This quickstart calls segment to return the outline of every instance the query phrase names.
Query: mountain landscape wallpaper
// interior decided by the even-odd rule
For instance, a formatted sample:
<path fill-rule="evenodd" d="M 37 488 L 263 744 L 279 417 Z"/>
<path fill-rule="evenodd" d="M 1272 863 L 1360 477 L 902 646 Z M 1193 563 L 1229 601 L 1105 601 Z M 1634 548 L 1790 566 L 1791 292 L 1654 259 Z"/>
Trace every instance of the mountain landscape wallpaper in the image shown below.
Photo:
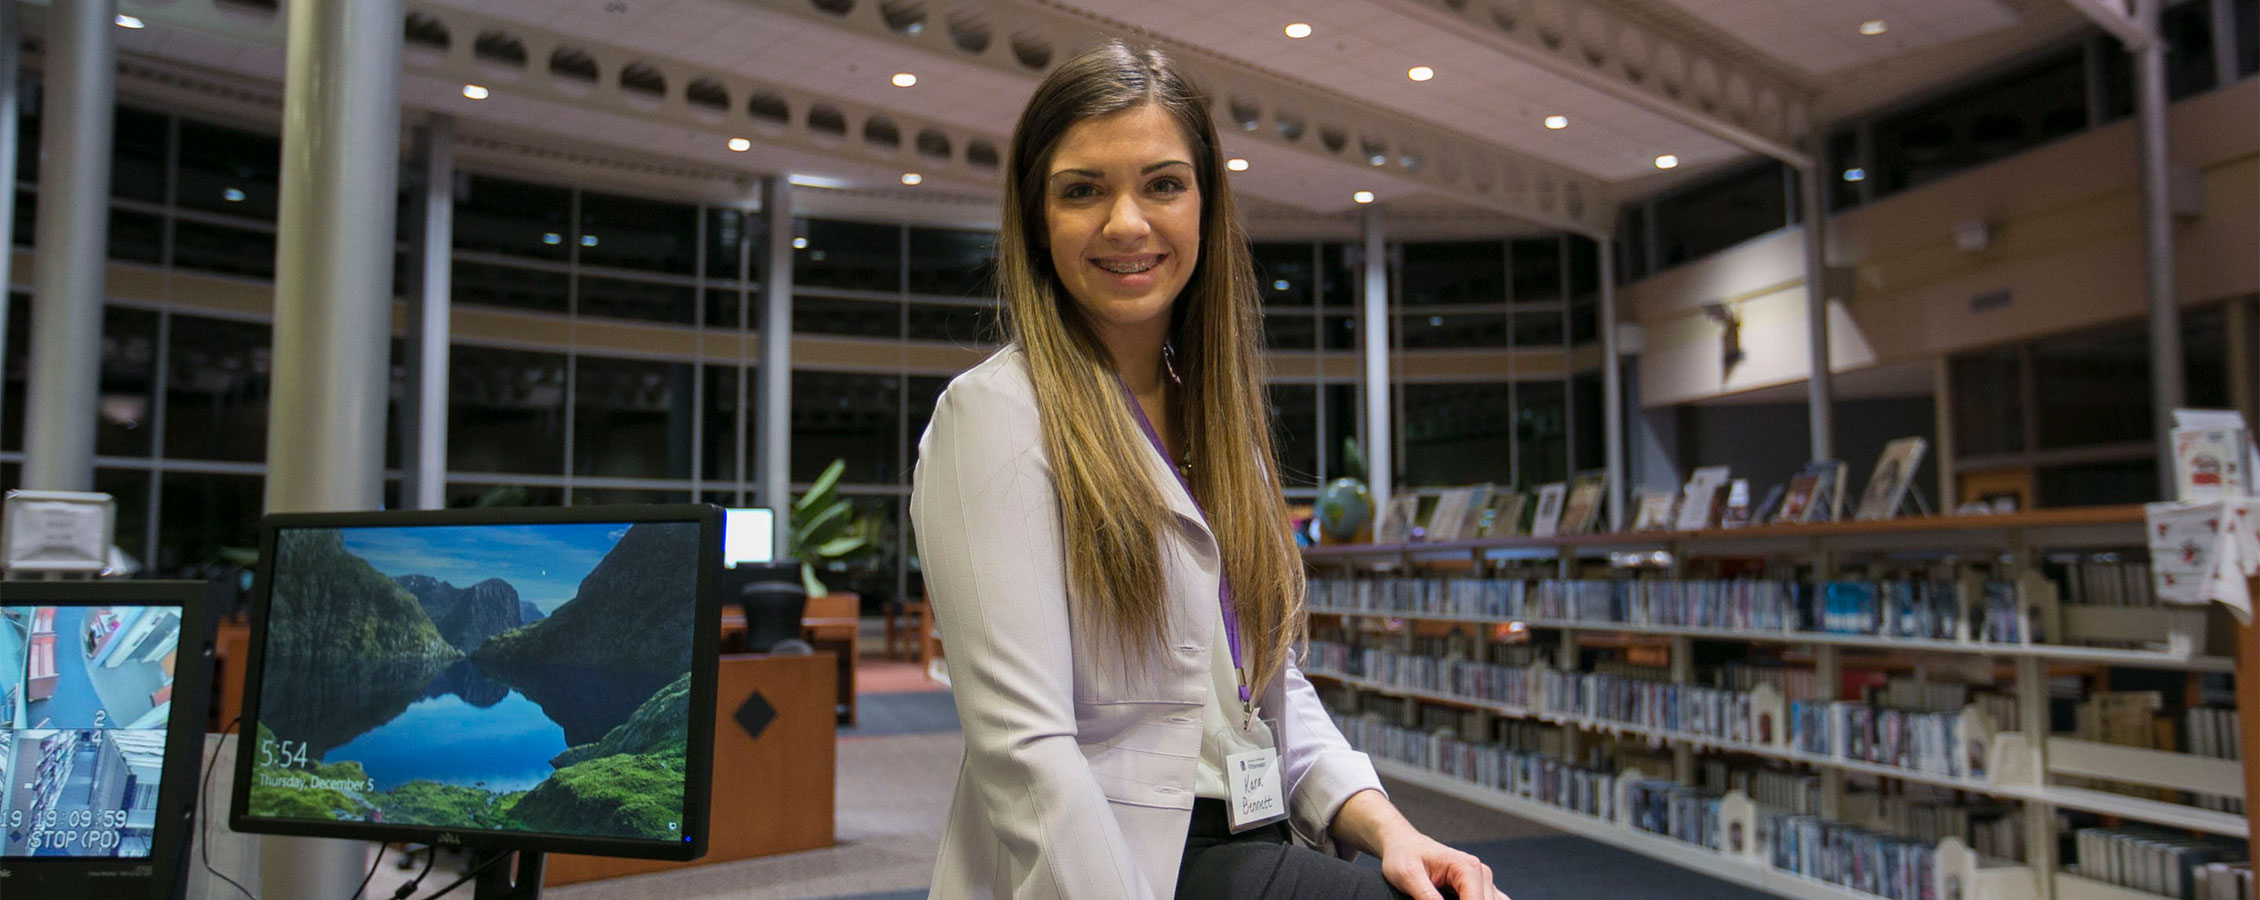
<path fill-rule="evenodd" d="M 571 524 L 282 530 L 277 538 L 258 719 L 249 812 L 262 817 L 681 841 L 693 629 L 701 545 L 697 523 Z"/>

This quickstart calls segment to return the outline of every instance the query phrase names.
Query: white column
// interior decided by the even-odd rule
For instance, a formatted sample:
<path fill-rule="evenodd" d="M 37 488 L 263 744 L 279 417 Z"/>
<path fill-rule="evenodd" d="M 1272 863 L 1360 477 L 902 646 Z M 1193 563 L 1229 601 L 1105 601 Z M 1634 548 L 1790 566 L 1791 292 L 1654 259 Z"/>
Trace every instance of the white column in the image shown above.
<path fill-rule="evenodd" d="M 414 217 L 409 243 L 418 276 L 408 299 L 408 337 L 404 344 L 407 384 L 400 417 L 403 431 L 402 463 L 404 471 L 403 506 L 418 509 L 444 509 L 451 342 L 451 274 L 454 119 L 437 113 L 415 132 L 413 165 L 421 181 L 409 210 Z"/>
<path fill-rule="evenodd" d="M 1827 182 L 1819 164 L 1801 168 L 1802 230 L 1806 283 L 1809 348 L 1808 411 L 1809 415 L 1811 459 L 1818 460 L 1835 458 L 1833 442 L 1832 377 L 1830 358 L 1825 243 L 1825 193 Z"/>
<path fill-rule="evenodd" d="M 297 0 L 288 15 L 283 123 L 266 506 L 269 512 L 376 509 L 382 501 L 385 408 L 388 391 L 396 185 L 399 162 L 399 80 L 402 12 L 399 0 Z M 370 845 L 354 841 L 267 837 L 260 842 L 263 897 L 348 897 L 369 858 Z"/>
<path fill-rule="evenodd" d="M 0 73 L 5 73 L 0 79 L 0 170 L 12 179 L 17 170 L 18 152 L 18 108 L 17 89 L 19 66 L 18 49 L 22 40 L 16 3 L 0 2 Z M 0 191 L 0 262 L 12 262 L 14 190 Z M 9 294 L 5 269 L 0 269 L 0 348 L 5 348 L 7 341 Z M 4 396 L 0 396 L 0 418 L 4 418 Z"/>
<path fill-rule="evenodd" d="M 27 373 L 23 486 L 32 489 L 85 491 L 92 487 L 110 187 L 115 87 L 115 0 L 56 0 L 47 17 L 38 208 L 35 226 L 35 281 Z M 14 80 L 13 68 L 1 74 Z"/>
<path fill-rule="evenodd" d="M 776 559 L 785 558 L 790 530 L 790 469 L 792 273 L 793 263 L 792 187 L 786 179 L 772 176 L 765 183 L 762 196 L 762 212 L 766 225 L 765 263 L 761 279 L 764 313 L 760 323 L 759 389 L 756 404 L 759 475 L 756 487 L 760 505 L 773 510 Z"/>
<path fill-rule="evenodd" d="M 1383 211 L 1379 205 L 1368 205 L 1363 217 L 1362 302 L 1365 383 L 1368 480 L 1377 524 L 1387 507 L 1393 487 L 1394 449 L 1392 425 L 1387 263 Z"/>
<path fill-rule="evenodd" d="M 1607 526 L 1610 531 L 1621 530 L 1625 526 L 1627 488 L 1626 479 L 1622 368 L 1618 345 L 1618 316 L 1616 290 L 1615 247 L 1613 238 L 1603 237 L 1597 240 L 1600 297 L 1599 326 L 1603 356 L 1602 381 L 1602 413 L 1604 420 L 1605 475 L 1607 487 Z"/>
<path fill-rule="evenodd" d="M 2158 448 L 2160 497 L 2174 496 L 2173 457 L 2169 434 L 2174 409 L 2184 404 L 2184 365 L 2180 316 L 2176 297 L 2173 225 L 2168 184 L 2167 93 L 2164 41 L 2157 35 L 2161 0 L 2138 0 L 2135 6 L 2136 25 L 2150 38 L 2133 50 L 2141 212 L 2146 262 L 2145 284 L 2148 301 L 2154 439 Z"/>

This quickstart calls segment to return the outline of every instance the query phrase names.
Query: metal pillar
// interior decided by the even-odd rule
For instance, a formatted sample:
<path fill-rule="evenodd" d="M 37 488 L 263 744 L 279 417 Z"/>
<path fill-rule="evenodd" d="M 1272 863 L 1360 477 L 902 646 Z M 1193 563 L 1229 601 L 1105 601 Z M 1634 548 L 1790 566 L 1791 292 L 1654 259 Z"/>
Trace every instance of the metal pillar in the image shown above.
<path fill-rule="evenodd" d="M 1368 205 L 1363 216 L 1362 291 L 1364 385 L 1366 404 L 1366 449 L 1369 489 L 1374 505 L 1375 523 L 1385 514 L 1392 493 L 1394 448 L 1391 409 L 1390 347 L 1388 305 L 1388 279 L 1383 209 L 1377 205 Z"/>
<path fill-rule="evenodd" d="M 1825 174 L 1817 164 L 1801 168 L 1801 219 L 1806 281 L 1809 348 L 1808 404 L 1811 456 L 1814 461 L 1836 458 L 1833 443 L 1832 377 L 1830 356 L 1825 244 Z"/>
<path fill-rule="evenodd" d="M 2184 405 L 2184 364 L 2179 311 L 2176 299 L 2173 227 L 2168 184 L 2167 97 L 2164 42 L 2156 37 L 2162 0 L 2140 0 L 2135 5 L 2136 27 L 2151 37 L 2133 48 L 2141 211 L 2146 262 L 2145 283 L 2148 301 L 2154 438 L 2160 461 L 2173 459 L 2170 437 L 2173 410 Z M 2174 497 L 2173 467 L 2162 463 L 2156 468 L 2161 497 Z"/>
<path fill-rule="evenodd" d="M 1602 411 L 1608 530 L 1613 532 L 1624 529 L 1626 513 L 1626 479 L 1622 365 L 1618 348 L 1615 246 L 1612 237 L 1598 238 L 1600 303 L 1599 322 L 1603 358 L 1602 379 Z"/>
<path fill-rule="evenodd" d="M 399 138 L 399 82 L 403 14 L 399 0 L 299 0 L 288 15 L 282 143 L 266 506 L 269 512 L 375 509 L 382 500 Z M 363 842 L 269 837 L 261 841 L 261 890 L 268 897 L 350 897 L 373 848 Z"/>
<path fill-rule="evenodd" d="M 23 486 L 32 489 L 85 491 L 92 488 L 112 151 L 115 74 L 115 0 L 58 0 L 51 7 L 47 28 L 39 197 L 35 233 L 35 282 L 27 374 Z"/>
<path fill-rule="evenodd" d="M 762 213 L 766 221 L 765 265 L 762 270 L 763 316 L 759 324 L 760 347 L 756 409 L 759 473 L 756 486 L 759 505 L 774 510 L 775 559 L 785 559 L 789 548 L 791 491 L 790 440 L 792 357 L 791 351 L 793 263 L 792 185 L 785 178 L 771 177 L 763 184 Z"/>
<path fill-rule="evenodd" d="M 20 77 L 19 51 L 21 36 L 16 3 L 0 2 L 0 171 L 13 180 L 18 158 L 18 109 L 17 88 Z M 0 301 L 0 351 L 7 346 L 8 303 L 12 302 L 12 292 L 8 290 L 12 281 L 14 190 L 0 191 L 0 264 Z M 0 419 L 4 419 L 5 392 L 0 390 Z"/>
<path fill-rule="evenodd" d="M 407 382 L 400 417 L 402 427 L 403 507 L 419 509 L 444 509 L 451 349 L 451 274 L 454 118 L 437 114 L 415 130 L 413 167 L 419 184 L 412 194 L 409 246 L 417 278 L 407 301 L 408 338 L 404 343 Z"/>

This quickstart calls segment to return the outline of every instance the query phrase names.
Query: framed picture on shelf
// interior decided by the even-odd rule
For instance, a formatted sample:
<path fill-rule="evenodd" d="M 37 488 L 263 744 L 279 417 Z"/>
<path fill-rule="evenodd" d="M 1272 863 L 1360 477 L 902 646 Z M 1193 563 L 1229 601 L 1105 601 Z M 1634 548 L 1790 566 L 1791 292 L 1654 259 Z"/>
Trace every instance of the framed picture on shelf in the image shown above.
<path fill-rule="evenodd" d="M 1730 469 L 1726 466 L 1709 466 L 1695 469 L 1684 489 L 1675 524 L 1678 531 L 1698 531 L 1715 527 L 1719 519 L 1720 503 L 1730 477 Z"/>
<path fill-rule="evenodd" d="M 1568 494 L 1558 532 L 1562 534 L 1586 534 L 1592 531 L 1602 505 L 1606 479 L 1606 474 L 1597 472 L 1577 475 Z"/>
<path fill-rule="evenodd" d="M 1721 528 L 1739 528 L 1748 526 L 1752 520 L 1752 511 L 1749 480 L 1745 479 L 1732 479 L 1726 491 L 1723 512 L 1720 524 Z"/>
<path fill-rule="evenodd" d="M 1667 531 L 1672 528 L 1676 506 L 1677 494 L 1670 491 L 1659 491 L 1643 489 L 1636 505 L 1637 512 L 1631 530 L 1640 532 L 1655 531 Z"/>
<path fill-rule="evenodd" d="M 1920 437 L 1906 437 L 1887 442 L 1855 513 L 1858 520 L 1893 519 L 1906 496 L 1909 486 L 1927 448 L 1927 441 Z"/>
<path fill-rule="evenodd" d="M 1475 535 L 1481 538 L 1510 537 L 1522 534 L 1522 520 L 1527 498 L 1521 492 L 1513 490 L 1495 490 L 1484 514 L 1484 521 Z"/>
<path fill-rule="evenodd" d="M 1785 484 L 1775 483 L 1767 492 L 1752 514 L 1751 521 L 1755 524 L 1762 524 L 1775 521 L 1775 515 L 1785 495 L 1786 488 Z"/>
<path fill-rule="evenodd" d="M 1464 489 L 1447 489 L 1439 493 L 1437 502 L 1429 516 L 1423 539 L 1427 541 L 1451 541 L 1460 539 L 1462 525 L 1466 517 L 1469 491 Z"/>
<path fill-rule="evenodd" d="M 1420 496 L 1416 493 L 1408 491 L 1392 495 L 1383 515 L 1376 524 L 1374 531 L 1374 542 L 1380 544 L 1397 544 L 1409 542 L 1411 536 L 1411 530 L 1420 505 Z"/>
<path fill-rule="evenodd" d="M 1820 477 L 1819 485 L 1816 490 L 1813 503 L 1808 506 L 1806 522 L 1834 522 L 1844 520 L 1846 484 L 1848 477 L 1847 465 L 1839 460 L 1824 460 L 1809 465 Z"/>
<path fill-rule="evenodd" d="M 1779 508 L 1779 514 L 1773 521 L 1777 523 L 1804 523 L 1820 486 L 1820 474 L 1808 470 L 1793 477 L 1789 483 Z"/>
<path fill-rule="evenodd" d="M 1537 495 L 1537 504 L 1531 524 L 1530 532 L 1532 536 L 1543 537 L 1556 535 L 1559 525 L 1568 485 L 1564 481 L 1541 486 Z"/>

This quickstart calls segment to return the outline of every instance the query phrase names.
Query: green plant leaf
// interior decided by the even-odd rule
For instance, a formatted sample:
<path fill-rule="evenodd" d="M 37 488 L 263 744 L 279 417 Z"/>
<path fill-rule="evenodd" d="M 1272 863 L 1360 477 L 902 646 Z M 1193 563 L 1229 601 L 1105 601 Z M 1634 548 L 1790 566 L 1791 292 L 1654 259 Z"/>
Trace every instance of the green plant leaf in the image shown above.
<path fill-rule="evenodd" d="M 852 524 L 852 506 L 847 500 L 839 500 L 795 529 L 795 535 L 799 544 L 804 547 L 818 545 L 835 536 L 834 532 Z"/>
<path fill-rule="evenodd" d="M 830 503 L 837 484 L 844 472 L 846 464 L 844 458 L 833 460 L 813 483 L 791 510 L 795 519 L 805 517 L 813 511 L 824 507 Z"/>
<path fill-rule="evenodd" d="M 802 565 L 802 574 L 804 589 L 811 598 L 823 596 L 829 593 L 828 589 L 816 576 L 814 567 L 808 562 L 804 561 Z"/>
<path fill-rule="evenodd" d="M 1344 437 L 1343 445 L 1344 474 L 1348 477 L 1362 481 L 1366 478 L 1367 464 L 1358 442 L 1355 437 Z"/>
<path fill-rule="evenodd" d="M 852 534 L 827 541 L 812 548 L 812 554 L 818 558 L 833 559 L 848 556 L 862 549 L 870 543 L 870 538 L 861 534 Z"/>

